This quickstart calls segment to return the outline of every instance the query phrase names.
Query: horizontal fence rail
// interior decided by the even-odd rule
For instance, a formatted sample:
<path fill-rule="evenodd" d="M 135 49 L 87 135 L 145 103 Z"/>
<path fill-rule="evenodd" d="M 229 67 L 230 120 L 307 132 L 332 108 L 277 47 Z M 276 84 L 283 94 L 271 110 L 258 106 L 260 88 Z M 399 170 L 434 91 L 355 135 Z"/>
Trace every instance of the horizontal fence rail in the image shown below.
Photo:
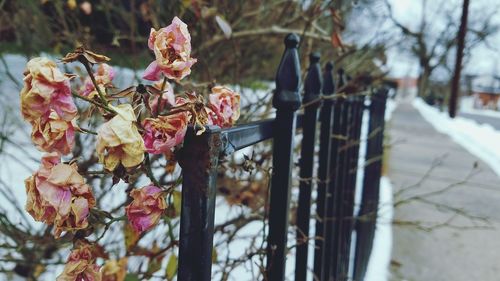
<path fill-rule="evenodd" d="M 226 157 L 241 149 L 268 140 L 272 140 L 273 157 L 267 223 L 266 269 L 262 274 L 264 280 L 276 281 L 285 280 L 285 265 L 288 258 L 295 258 L 294 277 L 296 281 L 312 280 L 363 280 L 371 250 L 374 234 L 378 203 L 379 183 L 382 167 L 384 116 L 387 90 L 381 88 L 365 94 L 340 92 L 336 94 L 336 89 L 346 89 L 346 76 L 342 69 L 338 69 L 336 79 L 333 78 L 333 63 L 327 63 L 322 71 L 318 52 L 310 54 L 309 65 L 303 87 L 301 81 L 301 72 L 298 49 L 299 37 L 290 33 L 285 39 L 285 49 L 277 71 L 273 105 L 276 110 L 276 118 L 239 125 L 225 130 L 210 125 L 202 135 L 196 136 L 191 129 L 187 132 L 183 147 L 178 156 L 183 173 L 179 250 L 178 281 L 200 281 L 211 280 L 216 190 L 217 177 L 224 176 L 216 172 L 221 158 Z M 295 225 L 290 225 L 290 214 L 293 165 L 299 163 L 298 199 Z M 364 167 L 358 167 L 361 139 L 367 141 Z M 356 187 L 361 187 L 362 199 L 358 217 L 354 213 Z M 301 132 L 300 159 L 294 154 L 296 130 Z M 294 247 L 289 247 L 289 236 L 293 226 L 295 235 Z M 360 168 L 365 169 L 362 183 L 357 184 L 357 175 Z M 364 137 L 361 133 L 363 122 L 368 123 L 368 133 Z M 314 231 L 310 230 L 311 221 L 315 227 Z M 351 253 L 351 246 L 354 242 L 355 251 Z M 369 116 L 368 120 L 362 121 L 364 116 Z M 303 114 L 297 113 L 302 106 Z M 356 240 L 351 238 L 356 231 Z M 301 98 L 301 88 L 305 92 Z"/>

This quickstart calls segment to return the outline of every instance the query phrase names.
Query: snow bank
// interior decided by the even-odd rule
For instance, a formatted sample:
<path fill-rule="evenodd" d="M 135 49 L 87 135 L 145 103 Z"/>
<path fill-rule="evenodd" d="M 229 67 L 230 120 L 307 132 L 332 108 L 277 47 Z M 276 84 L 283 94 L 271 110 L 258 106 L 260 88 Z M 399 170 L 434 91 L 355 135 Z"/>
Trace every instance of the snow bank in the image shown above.
<path fill-rule="evenodd" d="M 500 140 L 500 132 L 496 130 L 491 126 L 487 124 L 481 124 L 469 119 L 461 117 L 457 117 L 454 119 L 449 118 L 446 113 L 440 112 L 436 109 L 428 105 L 420 99 L 415 99 L 413 105 L 430 124 L 438 131 L 448 135 L 456 142 L 462 146 L 472 154 L 476 156 L 489 165 L 492 170 L 500 177 L 500 147 L 498 144 Z"/>
<path fill-rule="evenodd" d="M 380 187 L 378 213 L 378 218 L 377 218 L 375 235 L 372 249 L 365 277 L 365 281 L 385 281 L 389 279 L 389 269 L 391 257 L 392 245 L 392 229 L 393 209 L 392 186 L 388 177 L 382 177 L 380 181 Z"/>

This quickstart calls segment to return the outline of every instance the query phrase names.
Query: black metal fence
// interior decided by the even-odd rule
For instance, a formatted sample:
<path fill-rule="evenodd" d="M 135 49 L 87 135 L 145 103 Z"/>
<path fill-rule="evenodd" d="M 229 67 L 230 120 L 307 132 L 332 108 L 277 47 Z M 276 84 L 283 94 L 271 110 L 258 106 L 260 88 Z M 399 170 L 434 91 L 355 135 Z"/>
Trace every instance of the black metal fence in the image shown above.
<path fill-rule="evenodd" d="M 211 279 L 212 248 L 213 244 L 217 169 L 219 157 L 228 155 L 240 149 L 268 139 L 273 139 L 273 155 L 268 224 L 266 280 L 277 281 L 285 279 L 285 263 L 288 255 L 287 246 L 292 170 L 296 157 L 293 152 L 296 129 L 303 129 L 300 158 L 300 181 L 296 227 L 295 280 L 306 280 L 308 272 L 312 272 L 315 280 L 363 280 L 371 250 L 377 212 L 383 149 L 383 138 L 386 91 L 382 89 L 373 90 L 368 94 L 335 94 L 335 87 L 344 87 L 343 72 L 335 84 L 333 77 L 333 65 L 328 62 L 321 74 L 319 54 L 310 54 L 310 64 L 304 86 L 304 97 L 300 96 L 301 76 L 298 52 L 299 36 L 290 33 L 285 40 L 285 50 L 277 72 L 273 105 L 276 109 L 275 119 L 256 122 L 222 130 L 217 127 L 209 127 L 203 135 L 197 136 L 188 132 L 179 161 L 183 169 L 182 205 L 180 231 L 178 280 L 202 281 Z M 358 216 L 354 216 L 356 179 L 357 171 L 364 168 L 364 175 L 361 204 Z M 364 137 L 367 145 L 364 167 L 358 166 L 360 142 Z M 369 115 L 368 134 L 361 136 L 363 114 L 366 110 Z M 318 163 L 315 167 L 315 150 L 319 126 L 319 144 Z M 354 230 L 357 234 L 355 252 L 351 252 L 351 238 Z M 312 193 L 316 188 L 315 213 L 312 213 Z M 311 242 L 315 245 L 314 256 L 308 256 L 308 249 Z M 309 229 L 310 220 L 316 220 L 315 235 Z M 309 259 L 314 259 L 314 268 L 308 269 Z M 304 114 L 297 116 L 302 103 L 304 108 Z M 316 178 L 313 171 L 316 166 L 317 170 Z"/>

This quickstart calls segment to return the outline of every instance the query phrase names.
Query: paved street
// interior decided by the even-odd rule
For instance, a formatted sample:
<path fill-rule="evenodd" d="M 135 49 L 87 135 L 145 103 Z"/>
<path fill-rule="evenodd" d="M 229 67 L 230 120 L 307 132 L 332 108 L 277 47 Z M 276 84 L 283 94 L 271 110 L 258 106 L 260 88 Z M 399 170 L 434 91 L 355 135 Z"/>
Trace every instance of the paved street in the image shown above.
<path fill-rule="evenodd" d="M 398 205 L 395 210 L 394 241 L 391 271 L 393 280 L 453 281 L 490 280 L 500 280 L 500 179 L 488 166 L 466 151 L 447 136 L 436 132 L 410 104 L 399 104 L 388 127 L 389 140 L 393 145 L 390 150 L 389 161 L 389 175 L 396 193 L 401 192 L 394 200 Z"/>
<path fill-rule="evenodd" d="M 478 123 L 485 124 L 489 124 L 495 128 L 495 129 L 500 130 L 500 118 L 493 117 L 489 116 L 475 114 L 465 113 L 460 113 L 459 111 L 459 116 L 471 119 L 477 121 Z"/>

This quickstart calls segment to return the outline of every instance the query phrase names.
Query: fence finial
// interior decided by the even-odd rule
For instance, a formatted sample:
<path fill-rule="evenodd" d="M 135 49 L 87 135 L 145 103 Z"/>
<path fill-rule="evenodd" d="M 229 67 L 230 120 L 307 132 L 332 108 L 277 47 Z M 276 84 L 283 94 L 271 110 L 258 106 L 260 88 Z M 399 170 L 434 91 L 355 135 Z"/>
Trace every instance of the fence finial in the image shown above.
<path fill-rule="evenodd" d="M 333 63 L 331 62 L 327 62 L 323 75 L 323 86 L 322 91 L 323 95 L 332 95 L 335 91 L 335 85 L 333 77 Z"/>
<path fill-rule="evenodd" d="M 291 33 L 286 36 L 285 43 L 286 48 L 282 57 L 276 76 L 276 90 L 273 99 L 273 106 L 277 109 L 282 109 L 295 111 L 301 106 L 301 98 L 299 93 L 299 89 L 301 81 L 300 74 L 300 65 L 297 47 L 300 40 L 298 35 Z"/>
<path fill-rule="evenodd" d="M 306 103 L 314 100 L 318 98 L 320 94 L 322 85 L 321 69 L 319 64 L 320 56 L 320 52 L 314 52 L 309 55 L 310 60 L 310 64 L 307 75 L 305 81 L 304 88 L 305 90 L 303 102 Z"/>

